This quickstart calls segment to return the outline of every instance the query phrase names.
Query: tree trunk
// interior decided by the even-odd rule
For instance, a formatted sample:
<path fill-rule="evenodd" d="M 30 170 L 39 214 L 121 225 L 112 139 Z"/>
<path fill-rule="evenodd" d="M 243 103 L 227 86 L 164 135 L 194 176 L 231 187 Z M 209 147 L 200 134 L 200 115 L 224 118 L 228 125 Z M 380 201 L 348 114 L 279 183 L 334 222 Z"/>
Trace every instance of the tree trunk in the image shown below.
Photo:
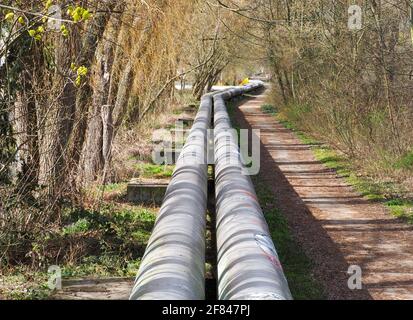
<path fill-rule="evenodd" d="M 18 182 L 22 189 L 23 193 L 30 190 L 37 185 L 38 181 L 37 171 L 38 167 L 38 152 L 36 126 L 36 113 L 34 101 L 31 101 L 26 95 L 27 88 L 25 88 L 16 94 L 16 101 L 14 105 L 13 120 L 12 118 L 13 130 L 16 141 L 18 164 L 17 162 Z"/>
<path fill-rule="evenodd" d="M 73 129 L 74 121 L 76 89 L 72 81 L 68 80 L 65 74 L 70 68 L 71 61 L 69 53 L 72 48 L 70 39 L 64 39 L 56 35 L 55 56 L 56 71 L 53 77 L 53 92 L 60 92 L 58 97 L 48 106 L 38 107 L 38 122 L 40 142 L 39 144 L 40 162 L 39 184 L 46 187 L 46 191 L 47 201 L 50 206 L 50 210 L 58 212 L 58 203 L 60 198 L 66 189 L 67 183 L 68 166 L 66 164 L 67 149 L 71 133 Z"/>
<path fill-rule="evenodd" d="M 81 164 L 82 162 L 83 173 L 80 178 L 81 182 L 90 182 L 94 181 L 104 168 L 106 156 L 105 147 L 105 115 L 110 107 L 107 105 L 108 101 L 110 86 L 112 79 L 112 71 L 114 59 L 114 53 L 115 43 L 112 41 L 103 40 L 97 50 L 95 60 L 95 69 L 92 76 L 94 80 L 94 87 L 91 110 L 91 116 L 89 121 L 83 150 Z M 105 34 L 105 38 L 110 39 L 115 39 L 118 30 L 117 21 L 112 18 L 107 26 Z"/>
<path fill-rule="evenodd" d="M 69 158 L 72 164 L 72 176 L 75 177 L 78 175 L 79 166 L 86 139 L 86 134 L 88 127 L 88 119 L 90 102 L 90 98 L 93 94 L 93 90 L 89 82 L 87 82 L 79 89 L 76 99 L 76 113 L 75 117 L 77 126 L 75 127 L 72 135 L 73 139 L 70 148 Z M 96 53 L 97 47 L 102 38 L 113 8 L 117 2 L 110 0 L 106 1 L 102 1 L 101 7 L 101 11 L 98 10 L 91 24 L 89 25 L 87 33 L 82 42 L 81 54 L 80 55 L 81 58 L 78 65 L 84 66 L 90 69 L 92 63 Z M 92 114 L 97 113 L 92 110 Z"/>

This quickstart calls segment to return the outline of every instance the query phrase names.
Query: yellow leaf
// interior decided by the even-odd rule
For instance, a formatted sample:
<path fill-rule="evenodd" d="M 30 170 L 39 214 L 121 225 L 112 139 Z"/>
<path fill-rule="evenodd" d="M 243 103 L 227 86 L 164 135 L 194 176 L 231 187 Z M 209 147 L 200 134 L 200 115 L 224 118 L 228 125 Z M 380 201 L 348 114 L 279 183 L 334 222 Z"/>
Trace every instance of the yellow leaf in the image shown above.
<path fill-rule="evenodd" d="M 80 66 L 77 70 L 78 77 L 79 76 L 86 76 L 88 72 L 88 68 L 83 66 Z"/>
<path fill-rule="evenodd" d="M 74 22 L 78 22 L 82 19 L 83 9 L 84 8 L 79 7 L 75 7 L 77 8 L 73 11 L 72 16 Z"/>
<path fill-rule="evenodd" d="M 64 37 L 67 37 L 69 34 L 69 32 L 65 25 L 62 25 L 60 28 L 61 32 Z"/>
<path fill-rule="evenodd" d="M 75 83 L 77 87 L 78 85 L 78 88 L 81 84 L 81 78 L 79 75 L 76 79 Z"/>
<path fill-rule="evenodd" d="M 91 16 L 90 12 L 88 10 L 84 10 L 82 14 L 82 20 L 88 20 Z"/>
<path fill-rule="evenodd" d="M 11 13 L 8 13 L 5 15 L 5 19 L 9 21 L 12 20 L 13 20 L 13 19 L 15 15 L 13 12 L 9 12 Z"/>
<path fill-rule="evenodd" d="M 241 83 L 242 86 L 244 86 L 248 84 L 249 82 L 249 78 L 245 78 Z"/>
<path fill-rule="evenodd" d="M 52 6 L 53 2 L 52 0 L 48 0 L 45 5 L 46 9 L 48 9 Z"/>
<path fill-rule="evenodd" d="M 74 8 L 72 8 L 74 7 L 70 5 L 67 10 L 67 15 L 72 16 Z"/>

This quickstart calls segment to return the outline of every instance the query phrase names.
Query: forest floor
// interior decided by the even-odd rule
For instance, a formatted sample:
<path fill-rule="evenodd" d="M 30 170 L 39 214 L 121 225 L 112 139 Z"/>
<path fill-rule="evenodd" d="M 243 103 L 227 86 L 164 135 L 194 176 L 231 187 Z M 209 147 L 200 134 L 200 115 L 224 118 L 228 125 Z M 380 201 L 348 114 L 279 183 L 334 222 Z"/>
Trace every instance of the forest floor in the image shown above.
<path fill-rule="evenodd" d="M 248 101 L 240 104 L 233 112 L 239 127 L 261 129 L 261 174 L 258 180 L 270 190 L 293 235 L 312 262 L 312 271 L 317 281 L 321 284 L 328 299 L 413 299 L 413 226 L 406 221 L 392 216 L 390 209 L 383 204 L 368 200 L 359 193 L 346 179 L 317 159 L 314 148 L 320 147 L 304 143 L 293 131 L 287 128 L 272 114 L 265 113 L 266 92 L 250 97 Z M 359 290 L 350 290 L 348 284 L 350 276 L 348 272 L 350 266 L 361 266 L 363 288 Z"/>
<path fill-rule="evenodd" d="M 130 203 L 127 198 L 127 184 L 133 179 L 168 182 L 173 174 L 174 165 L 154 165 L 151 160 L 152 136 L 153 131 L 162 128 L 173 128 L 177 119 L 188 114 L 186 107 L 195 103 L 189 94 L 181 95 L 174 105 L 149 119 L 147 122 L 125 134 L 115 147 L 114 168 L 118 182 L 112 184 L 90 186 L 83 191 L 83 202 L 74 207 L 70 203 L 64 211 L 63 225 L 54 230 L 53 239 L 44 239 L 40 236 L 34 245 L 41 260 L 41 265 L 37 266 L 32 264 L 12 266 L 0 270 L 0 299 L 27 300 L 127 300 L 129 296 L 159 210 L 159 204 Z M 56 265 L 60 268 L 62 279 L 62 290 L 56 291 L 50 290 L 48 285 L 49 275 L 46 268 L 51 265 Z"/>

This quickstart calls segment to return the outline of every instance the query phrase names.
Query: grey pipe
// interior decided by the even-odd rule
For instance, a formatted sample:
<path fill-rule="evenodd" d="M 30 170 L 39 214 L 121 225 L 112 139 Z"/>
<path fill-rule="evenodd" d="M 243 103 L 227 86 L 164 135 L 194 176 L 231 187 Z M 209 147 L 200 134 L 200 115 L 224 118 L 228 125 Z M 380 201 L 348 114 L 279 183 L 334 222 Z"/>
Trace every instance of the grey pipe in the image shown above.
<path fill-rule="evenodd" d="M 206 225 L 208 169 L 207 160 L 207 131 L 210 127 L 212 116 L 212 95 L 206 95 L 202 99 L 200 108 L 186 143 L 177 162 L 171 182 L 168 188 L 152 234 L 140 267 L 130 299 L 135 300 L 205 300 L 205 237 Z"/>
<path fill-rule="evenodd" d="M 264 216 L 256 195 L 253 185 L 249 176 L 243 174 L 243 166 L 239 148 L 234 137 L 228 132 L 232 128 L 225 104 L 225 100 L 259 88 L 262 84 L 253 84 L 245 87 L 233 89 L 214 96 L 215 148 L 215 163 L 217 227 L 218 269 L 218 291 L 220 300 L 288 300 L 292 299 L 288 284 L 281 265 Z"/>

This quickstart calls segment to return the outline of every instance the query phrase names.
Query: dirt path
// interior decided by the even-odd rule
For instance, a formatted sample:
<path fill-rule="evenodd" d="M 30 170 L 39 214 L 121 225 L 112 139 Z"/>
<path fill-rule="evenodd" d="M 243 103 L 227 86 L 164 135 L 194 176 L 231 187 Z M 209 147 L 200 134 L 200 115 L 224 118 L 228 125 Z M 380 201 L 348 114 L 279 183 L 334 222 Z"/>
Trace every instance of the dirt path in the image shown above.
<path fill-rule="evenodd" d="M 329 299 L 413 299 L 413 228 L 389 216 L 384 206 L 368 202 L 353 190 L 344 180 L 315 159 L 310 147 L 301 143 L 291 131 L 286 129 L 272 116 L 263 113 L 260 108 L 265 102 L 265 92 L 239 105 L 236 114 L 236 119 L 241 128 L 261 129 L 261 147 L 262 178 L 272 190 L 289 222 L 294 235 L 301 244 L 308 255 L 315 263 L 315 277 L 324 285 Z M 359 265 L 363 271 L 363 290 L 348 290 L 348 278 L 347 271 L 350 265 Z"/>

